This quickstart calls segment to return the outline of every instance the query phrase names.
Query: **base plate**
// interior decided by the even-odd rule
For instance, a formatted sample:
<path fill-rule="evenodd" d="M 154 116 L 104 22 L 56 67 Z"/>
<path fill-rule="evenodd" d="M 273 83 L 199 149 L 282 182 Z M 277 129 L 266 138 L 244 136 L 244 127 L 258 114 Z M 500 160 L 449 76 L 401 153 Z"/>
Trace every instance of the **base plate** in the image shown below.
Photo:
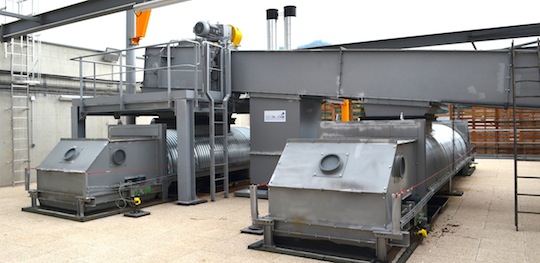
<path fill-rule="evenodd" d="M 261 228 L 254 228 L 251 226 L 241 229 L 241 233 L 250 234 L 263 235 L 263 229 Z"/>
<path fill-rule="evenodd" d="M 150 215 L 150 212 L 142 211 L 143 210 L 140 210 L 136 211 L 132 211 L 125 213 L 124 212 L 124 216 L 128 217 L 137 218 L 144 216 Z"/>

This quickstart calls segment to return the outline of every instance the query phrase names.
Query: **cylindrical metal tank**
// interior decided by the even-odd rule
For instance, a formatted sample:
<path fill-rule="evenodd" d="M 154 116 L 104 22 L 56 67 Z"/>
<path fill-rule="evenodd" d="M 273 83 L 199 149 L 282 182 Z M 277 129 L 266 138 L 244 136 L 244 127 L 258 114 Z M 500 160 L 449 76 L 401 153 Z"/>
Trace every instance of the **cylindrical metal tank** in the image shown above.
<path fill-rule="evenodd" d="M 230 171 L 234 171 L 238 167 L 245 167 L 245 165 L 249 164 L 250 150 L 250 131 L 249 127 L 231 127 L 227 141 L 229 156 L 228 154 L 228 159 L 230 167 Z M 210 166 L 210 146 L 208 137 L 196 137 L 194 141 L 194 149 L 196 168 L 196 172 L 208 170 Z M 168 174 L 176 174 L 178 157 L 177 146 L 177 131 L 171 129 L 167 131 L 167 147 L 168 169 Z M 219 163 L 223 162 L 223 137 L 216 137 L 216 162 Z"/>
<path fill-rule="evenodd" d="M 469 156 L 471 147 L 469 140 L 467 136 L 468 130 L 462 131 L 467 128 L 467 123 L 455 121 L 453 125 L 451 122 L 431 122 L 426 125 L 425 137 L 426 153 L 426 175 L 429 177 L 438 177 L 434 174 L 445 174 L 461 161 Z M 326 122 L 321 124 L 321 128 L 322 138 L 345 137 L 378 138 L 411 138 L 418 137 L 421 133 L 417 133 L 418 126 L 417 122 L 405 121 L 364 121 L 360 123 L 340 123 Z"/>
<path fill-rule="evenodd" d="M 431 132 L 426 138 L 426 175 L 435 177 L 434 179 L 438 178 L 436 174 L 443 175 L 455 169 L 455 166 L 459 164 L 461 160 L 465 159 L 469 155 L 468 151 L 468 147 L 462 135 L 451 127 L 440 123 L 432 123 Z"/>

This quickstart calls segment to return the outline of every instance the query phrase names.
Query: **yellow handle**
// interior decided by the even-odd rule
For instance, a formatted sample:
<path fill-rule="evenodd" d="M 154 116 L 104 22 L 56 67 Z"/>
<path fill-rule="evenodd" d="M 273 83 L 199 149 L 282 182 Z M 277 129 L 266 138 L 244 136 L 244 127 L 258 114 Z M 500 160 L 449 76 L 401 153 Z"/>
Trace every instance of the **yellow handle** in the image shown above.
<path fill-rule="evenodd" d="M 427 231 L 424 229 L 422 229 L 418 231 L 417 232 L 418 235 L 424 237 L 422 238 L 427 238 L 428 234 L 427 236 Z"/>
<path fill-rule="evenodd" d="M 133 202 L 134 200 L 134 204 L 138 206 L 139 205 L 141 204 L 141 200 L 140 197 L 134 197 Z"/>

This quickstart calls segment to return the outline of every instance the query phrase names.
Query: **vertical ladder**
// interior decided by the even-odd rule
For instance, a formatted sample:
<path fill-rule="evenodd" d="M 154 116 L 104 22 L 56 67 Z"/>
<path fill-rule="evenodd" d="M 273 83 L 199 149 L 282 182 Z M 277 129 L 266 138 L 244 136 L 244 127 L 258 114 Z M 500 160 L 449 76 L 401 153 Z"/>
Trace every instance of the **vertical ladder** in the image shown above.
<path fill-rule="evenodd" d="M 519 229 L 519 214 L 540 214 L 540 212 L 523 209 L 521 203 L 523 197 L 540 197 L 540 192 L 536 193 L 521 189 L 525 185 L 531 185 L 531 180 L 536 180 L 540 179 L 540 175 L 522 175 L 521 169 L 518 169 L 520 163 L 527 161 L 540 161 L 527 155 L 526 146 L 528 143 L 525 141 L 526 133 L 535 132 L 540 132 L 540 129 L 536 129 L 537 125 L 530 127 L 523 127 L 518 120 L 518 109 L 517 104 L 520 99 L 536 99 L 540 98 L 540 40 L 536 40 L 537 48 L 537 59 L 535 65 L 517 65 L 519 58 L 528 52 L 521 50 L 517 50 L 512 42 L 511 51 L 512 106 L 513 116 L 513 148 L 514 170 L 514 219 L 517 232 Z M 533 71 L 532 75 L 538 75 L 530 79 L 516 79 L 516 76 L 521 72 L 525 73 L 526 71 L 530 72 Z M 517 89 L 519 84 L 519 92 Z"/>
<path fill-rule="evenodd" d="M 218 183 L 222 181 L 224 197 L 228 199 L 229 189 L 228 148 L 229 119 L 228 114 L 228 101 L 230 97 L 230 90 L 225 83 L 225 77 L 224 62 L 226 58 L 224 52 L 227 50 L 221 46 L 208 42 L 204 42 L 205 64 L 205 80 L 204 84 L 206 96 L 208 100 L 209 130 L 210 160 L 210 191 L 211 201 L 215 201 Z M 215 171 L 221 167 L 221 176 L 217 177 Z M 217 81 L 217 89 L 212 87 L 212 80 Z M 216 133 L 220 125 L 222 129 L 222 134 Z M 216 120 L 216 115 L 221 115 L 220 119 Z M 217 80 L 215 78 L 217 75 Z"/>
<path fill-rule="evenodd" d="M 12 185 L 23 183 L 25 176 L 25 169 L 30 169 L 30 150 L 31 146 L 30 137 L 30 99 L 29 88 L 33 77 L 30 70 L 31 62 L 34 58 L 32 42 L 28 38 L 20 37 L 16 42 L 13 38 L 10 43 L 11 67 L 10 65 L 11 81 L 11 87 L 10 91 L 11 99 L 11 104 L 9 109 L 11 113 L 11 129 L 12 157 L 10 162 L 12 174 Z"/>

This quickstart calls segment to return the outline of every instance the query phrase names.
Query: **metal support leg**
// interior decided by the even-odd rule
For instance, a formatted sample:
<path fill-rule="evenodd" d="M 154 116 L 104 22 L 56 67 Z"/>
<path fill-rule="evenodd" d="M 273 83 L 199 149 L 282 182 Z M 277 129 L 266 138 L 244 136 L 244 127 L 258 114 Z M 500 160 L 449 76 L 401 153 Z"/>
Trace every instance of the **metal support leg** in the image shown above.
<path fill-rule="evenodd" d="M 268 222 L 264 224 L 263 229 L 264 227 L 263 242 L 263 246 L 268 247 L 274 247 L 275 245 L 273 241 L 273 220 L 272 222 Z"/>
<path fill-rule="evenodd" d="M 31 190 L 29 191 L 28 191 L 30 195 L 31 201 L 31 207 L 33 208 L 37 208 L 37 191 L 35 190 Z"/>
<path fill-rule="evenodd" d="M 441 195 L 454 196 L 461 196 L 463 195 L 463 191 L 454 191 L 453 188 L 453 177 L 452 179 L 451 177 L 446 186 L 447 190 L 440 193 Z"/>
<path fill-rule="evenodd" d="M 251 213 L 252 221 L 253 225 L 256 225 L 256 221 L 259 217 L 258 207 L 257 190 L 258 189 L 257 185 L 250 185 L 250 197 Z"/>
<path fill-rule="evenodd" d="M 30 170 L 29 168 L 25 168 L 25 191 L 29 191 L 30 189 Z"/>
<path fill-rule="evenodd" d="M 392 194 L 393 199 L 392 206 L 392 234 L 397 235 L 401 233 L 401 224 L 400 224 L 402 208 L 401 207 L 402 203 L 401 194 L 397 193 L 398 194 Z"/>
<path fill-rule="evenodd" d="M 376 254 L 377 260 L 379 260 L 385 262 L 387 259 L 387 245 L 386 238 L 378 237 L 377 236 L 376 245 Z"/>
<path fill-rule="evenodd" d="M 182 99 L 175 102 L 176 111 L 177 143 L 178 158 L 177 165 L 178 204 L 185 205 L 193 205 L 205 202 L 207 201 L 197 197 L 196 192 L 196 178 L 195 169 L 194 146 L 194 112 L 192 100 Z"/>
<path fill-rule="evenodd" d="M 77 198 L 77 217 L 82 218 L 84 218 L 84 203 L 85 203 L 84 199 L 80 198 Z"/>
<path fill-rule="evenodd" d="M 258 187 L 256 184 L 252 184 L 249 188 L 250 194 L 251 215 L 252 221 L 252 225 L 241 230 L 241 233 L 255 234 L 262 235 L 263 233 L 263 229 L 259 223 L 257 222 L 259 221 L 258 200 L 257 195 Z"/>

